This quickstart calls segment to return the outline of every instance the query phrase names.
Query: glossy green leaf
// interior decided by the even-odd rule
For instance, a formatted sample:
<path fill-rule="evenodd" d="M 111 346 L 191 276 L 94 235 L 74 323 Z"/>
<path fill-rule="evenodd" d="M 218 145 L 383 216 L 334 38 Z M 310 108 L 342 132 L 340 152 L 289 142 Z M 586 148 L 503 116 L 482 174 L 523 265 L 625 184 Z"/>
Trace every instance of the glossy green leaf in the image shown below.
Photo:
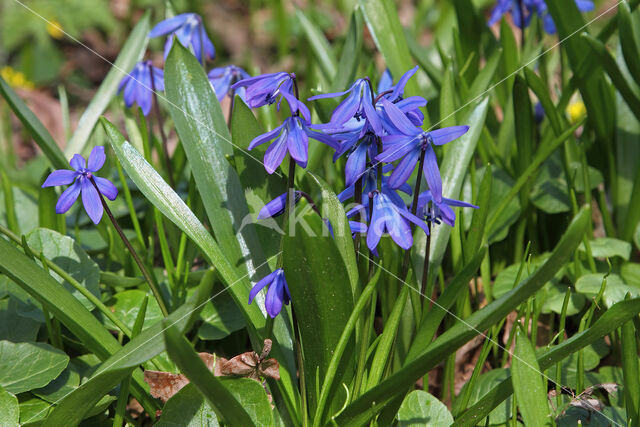
<path fill-rule="evenodd" d="M 555 364 L 608 334 L 640 312 L 640 298 L 621 302 L 608 310 L 588 329 L 575 335 L 561 344 L 545 351 L 536 358 L 541 370 L 546 370 Z M 469 427 L 477 425 L 478 421 L 485 417 L 511 394 L 513 390 L 510 378 L 507 378 L 489 392 L 478 402 L 472 406 L 460 416 L 456 418 L 456 424 L 460 426 Z"/>
<path fill-rule="evenodd" d="M 201 316 L 203 322 L 198 329 L 198 337 L 203 340 L 218 340 L 223 338 L 236 331 L 245 327 L 244 317 L 229 294 L 225 292 L 220 294 L 205 305 L 202 311 Z"/>
<path fill-rule="evenodd" d="M 52 381 L 44 387 L 37 389 L 31 390 L 32 393 L 38 397 L 46 401 L 54 404 L 60 401 L 68 394 L 78 387 L 80 380 L 80 374 L 76 366 L 70 363 L 62 373 Z"/>
<path fill-rule="evenodd" d="M 8 427 L 19 427 L 19 418 L 20 412 L 18 404 L 18 400 L 16 396 L 0 387 L 0 425 Z"/>
<path fill-rule="evenodd" d="M 489 103 L 487 97 L 477 104 L 470 114 L 468 118 L 459 122 L 460 125 L 467 125 L 471 127 L 465 135 L 450 143 L 440 167 L 442 178 L 443 195 L 449 198 L 458 199 L 469 163 L 474 153 L 484 125 Z M 451 231 L 451 227 L 433 227 L 431 241 L 431 248 L 429 260 L 429 281 L 432 282 L 443 259 Z M 425 237 L 419 233 L 420 238 L 416 238 L 415 246 L 424 260 Z M 413 266 L 419 278 L 422 272 L 422 261 Z"/>
<path fill-rule="evenodd" d="M 598 258 L 612 258 L 616 256 L 628 261 L 630 257 L 632 248 L 631 243 L 619 239 L 608 237 L 602 237 L 589 241 L 592 256 Z M 581 251 L 585 251 L 584 242 L 579 248 Z"/>
<path fill-rule="evenodd" d="M 447 427 L 452 425 L 454 420 L 451 414 L 445 405 L 432 395 L 422 390 L 414 390 L 406 396 L 397 414 L 398 425 L 402 427 L 416 426 L 443 427 Z"/>
<path fill-rule="evenodd" d="M 212 406 L 204 397 L 193 384 L 188 384 L 168 400 L 162 410 L 162 416 L 155 427 L 174 427 L 178 426 L 189 427 L 214 427 L 219 425 L 218 419 Z"/>
<path fill-rule="evenodd" d="M 569 261 L 587 229 L 590 218 L 590 208 L 584 207 L 573 220 L 560 240 L 549 259 L 528 279 L 508 293 L 466 318 L 464 322 L 458 322 L 433 341 L 429 347 L 412 361 L 408 363 L 390 377 L 352 402 L 336 419 L 337 423 L 359 423 L 368 420 L 397 393 L 410 387 L 419 378 L 483 330 L 498 322 L 532 295 L 556 274 L 558 270 Z"/>
<path fill-rule="evenodd" d="M 48 425 L 54 426 L 67 423 L 72 425 L 80 422 L 88 411 L 96 405 L 104 395 L 114 388 L 121 380 L 142 364 L 165 351 L 165 341 L 161 338 L 165 327 L 162 322 L 157 322 L 151 327 L 139 334 L 117 352 L 98 366 L 96 370 L 90 378 L 59 402 L 47 420 Z M 209 280 L 202 283 L 197 292 L 190 300 L 172 313 L 165 320 L 166 324 L 177 330 L 185 330 L 197 319 L 204 302 L 210 297 L 213 282 Z M 141 379 L 142 375 L 139 371 L 135 371 L 133 379 L 137 381 Z M 144 390 L 148 389 L 145 383 Z"/>
<path fill-rule="evenodd" d="M 238 266 L 237 270 L 243 272 L 253 272 L 254 268 L 265 274 L 268 270 L 258 267 L 265 261 L 253 225 L 242 222 L 249 214 L 244 195 L 244 190 L 236 173 L 225 156 L 232 153 L 232 142 L 219 103 L 210 83 L 200 64 L 191 52 L 178 43 L 174 43 L 165 67 L 165 88 L 170 107 L 170 111 L 183 146 L 217 242 L 232 264 Z"/>
<path fill-rule="evenodd" d="M 325 75 L 327 81 L 331 81 L 336 77 L 337 68 L 334 56 L 328 41 L 321 31 L 305 14 L 301 9 L 297 9 L 295 13 L 296 17 L 301 25 L 305 35 L 314 54 L 315 59 Z"/>
<path fill-rule="evenodd" d="M 624 300 L 627 293 L 634 297 L 640 297 L 640 288 L 626 284 L 620 276 L 616 274 L 612 274 L 606 277 L 607 283 L 603 297 L 604 303 L 607 307 L 611 307 L 616 303 Z M 578 278 L 575 284 L 575 289 L 589 298 L 595 297 L 599 292 L 604 276 L 602 273 L 586 274 Z"/>
<path fill-rule="evenodd" d="M 177 364 L 181 371 L 198 389 L 208 400 L 222 420 L 232 425 L 254 425 L 254 422 L 245 409 L 223 384 L 219 378 L 214 376 L 197 354 L 189 342 L 175 327 L 167 326 L 164 330 L 164 338 L 166 342 L 167 351 L 172 360 Z"/>
<path fill-rule="evenodd" d="M 5 340 L 13 342 L 23 342 L 36 341 L 37 333 L 42 323 L 31 318 L 19 315 L 16 307 L 17 303 L 13 297 L 5 300 L 0 300 L 0 340 Z"/>
<path fill-rule="evenodd" d="M 283 254 L 283 267 L 290 292 L 303 346 L 305 376 L 310 412 L 314 413 L 318 397 L 314 385 L 321 382 L 329 365 L 334 351 L 354 306 L 348 273 L 335 242 L 320 219 L 315 215 L 291 219 L 296 221 L 295 227 L 284 237 Z M 345 351 L 342 361 L 341 368 L 337 370 L 341 374 L 334 382 L 330 402 L 340 399 L 344 401 L 344 394 L 339 391 L 341 382 L 349 382 L 353 367 L 352 354 L 353 346 L 349 345 Z"/>
<path fill-rule="evenodd" d="M 354 293 L 352 298 L 357 298 L 356 291 L 359 273 L 356 261 L 354 246 L 351 231 L 343 205 L 339 200 L 327 182 L 317 175 L 308 172 L 311 180 L 315 182 L 322 191 L 322 198 L 321 202 L 322 206 L 321 211 L 324 217 L 328 219 L 331 224 L 333 233 L 333 238 L 345 264 L 349 277 L 351 288 Z"/>
<path fill-rule="evenodd" d="M 116 94 L 120 82 L 123 78 L 143 56 L 147 46 L 148 40 L 147 36 L 150 29 L 150 11 L 147 11 L 134 27 L 110 70 L 102 82 L 85 111 L 80 118 L 77 128 L 68 142 L 65 151 L 65 157 L 70 157 L 75 154 L 84 152 L 92 132 L 100 117 Z"/>
<path fill-rule="evenodd" d="M 0 94 L 6 101 L 19 119 L 55 169 L 65 169 L 70 167 L 66 157 L 51 136 L 42 123 L 25 104 L 7 83 L 0 76 Z"/>
<path fill-rule="evenodd" d="M 543 426 L 552 425 L 547 400 L 546 384 L 544 382 L 536 358 L 535 351 L 525 332 L 518 324 L 516 334 L 516 341 L 511 370 L 512 374 L 512 382 L 517 403 L 525 425 L 536 426 Z"/>
<path fill-rule="evenodd" d="M 30 232 L 26 237 L 28 245 L 32 250 L 40 252 L 48 259 L 55 263 L 99 299 L 100 295 L 99 284 L 100 271 L 97 264 L 86 254 L 72 238 L 60 234 L 53 230 L 41 228 L 37 228 Z M 70 284 L 54 272 L 51 272 L 53 278 L 59 282 L 76 298 L 88 309 L 91 310 L 95 307 L 90 301 Z"/>
<path fill-rule="evenodd" d="M 387 66 L 390 70 L 396 80 L 413 66 L 404 33 L 397 13 L 395 3 L 381 0 L 360 0 L 359 4 L 363 13 L 365 21 L 377 47 L 384 57 Z M 420 94 L 416 76 L 409 81 L 406 87 L 406 94 L 411 95 L 416 95 Z"/>
<path fill-rule="evenodd" d="M 135 322 L 144 299 L 147 297 L 147 293 L 139 289 L 132 289 L 115 294 L 111 300 L 107 302 L 116 316 L 132 330 Z M 156 300 L 152 297 L 145 312 L 144 323 L 144 329 L 148 328 L 162 319 L 163 316 Z M 115 329 L 115 325 L 110 326 L 108 321 L 105 321 L 108 327 Z"/>
<path fill-rule="evenodd" d="M 637 420 L 640 413 L 640 380 L 638 354 L 637 347 L 636 332 L 633 321 L 628 321 L 621 326 L 620 338 L 622 350 L 622 366 L 624 381 L 625 409 L 626 407 L 628 425 L 632 425 Z"/>
<path fill-rule="evenodd" d="M 45 386 L 59 375 L 65 368 L 69 361 L 69 357 L 61 351 L 45 343 L 14 343 L 7 341 L 0 341 L 0 386 L 6 391 L 16 394 Z"/>

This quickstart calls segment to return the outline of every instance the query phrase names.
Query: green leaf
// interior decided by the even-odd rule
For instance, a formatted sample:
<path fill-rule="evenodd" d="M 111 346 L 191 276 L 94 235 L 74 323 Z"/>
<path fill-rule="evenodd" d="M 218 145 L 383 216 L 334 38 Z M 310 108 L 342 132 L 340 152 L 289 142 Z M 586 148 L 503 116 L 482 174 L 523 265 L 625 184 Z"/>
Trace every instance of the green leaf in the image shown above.
<path fill-rule="evenodd" d="M 318 185 L 322 192 L 322 197 L 321 201 L 322 205 L 321 211 L 331 224 L 333 232 L 333 238 L 345 264 L 353 293 L 353 298 L 357 298 L 356 291 L 358 284 L 359 276 L 358 267 L 356 261 L 354 245 L 350 227 L 344 210 L 344 206 L 337 197 L 327 182 L 317 175 L 307 172 L 313 181 Z"/>
<path fill-rule="evenodd" d="M 24 103 L 5 81 L 0 76 L 0 94 L 7 102 L 13 111 L 33 138 L 45 155 L 51 164 L 55 169 L 66 169 L 70 167 L 66 157 L 51 136 L 42 123 Z"/>
<path fill-rule="evenodd" d="M 612 258 L 616 256 L 620 257 L 625 260 L 628 261 L 630 257 L 632 248 L 631 243 L 615 238 L 601 237 L 590 241 L 591 253 L 592 256 L 598 258 Z M 585 252 L 584 243 L 578 249 Z"/>
<path fill-rule="evenodd" d="M 161 353 L 165 350 L 165 344 L 162 338 L 164 327 L 163 322 L 157 322 L 151 327 L 142 332 L 100 365 L 90 378 L 59 402 L 47 420 L 50 425 L 73 425 L 79 423 L 88 411 L 96 405 L 102 397 L 115 387 L 121 380 L 132 372 L 140 365 Z M 183 330 L 189 328 L 197 318 L 204 301 L 210 297 L 213 281 L 203 281 L 197 292 L 190 300 L 168 316 L 164 321 L 174 329 Z M 136 370 L 132 378 L 137 381 L 142 377 L 140 371 Z M 145 394 L 149 392 L 145 383 Z"/>
<path fill-rule="evenodd" d="M 242 223 L 249 215 L 244 194 L 244 190 L 237 174 L 225 156 L 232 154 L 232 142 L 217 98 L 208 79 L 201 66 L 191 52 L 178 43 L 174 43 L 165 67 L 165 88 L 170 107 L 170 111 L 186 154 L 216 240 L 232 264 L 236 266 L 238 271 L 254 273 L 253 269 L 259 269 L 258 273 L 268 274 L 266 268 L 259 268 L 264 262 L 264 256 L 252 223 Z"/>
<path fill-rule="evenodd" d="M 606 306 L 609 307 L 616 303 L 624 300 L 627 293 L 634 297 L 640 297 L 640 287 L 630 286 L 624 282 L 622 278 L 616 274 L 612 274 L 606 277 L 607 283 L 604 293 L 603 299 Z M 575 289 L 589 298 L 596 296 L 599 292 L 604 275 L 601 273 L 593 273 L 580 276 L 575 284 Z"/>
<path fill-rule="evenodd" d="M 12 297 L 11 299 L 0 300 L 0 340 L 5 340 L 15 342 L 22 342 L 35 341 L 40 327 L 41 323 L 30 318 L 19 315 L 16 309 L 16 303 Z"/>
<path fill-rule="evenodd" d="M 363 13 L 365 21 L 377 47 L 384 57 L 387 66 L 396 80 L 408 70 L 413 67 L 409 50 L 404 34 L 394 3 L 389 1 L 377 0 L 360 0 L 359 4 Z M 418 85 L 416 76 L 408 82 L 405 93 L 408 95 L 417 95 L 421 93 Z"/>
<path fill-rule="evenodd" d="M 334 56 L 329 43 L 324 35 L 307 17 L 301 9 L 296 9 L 296 17 L 302 26 L 306 37 L 314 54 L 314 58 L 325 75 L 327 81 L 333 81 L 336 75 L 336 65 Z"/>
<path fill-rule="evenodd" d="M 100 117 L 116 94 L 120 82 L 123 78 L 143 56 L 147 46 L 151 11 L 147 11 L 132 30 L 127 40 L 122 47 L 118 56 L 109 72 L 105 77 L 79 121 L 78 127 L 67 144 L 65 151 L 66 156 L 70 157 L 74 154 L 84 152 L 92 132 Z"/>
<path fill-rule="evenodd" d="M 38 209 L 38 203 L 31 195 L 19 188 L 13 187 L 13 198 L 15 207 L 19 210 L 20 214 L 17 217 L 18 226 L 20 233 L 25 234 L 39 226 Z M 0 223 L 6 224 L 5 220 L 6 216 L 5 192 L 0 189 Z"/>
<path fill-rule="evenodd" d="M 0 425 L 8 427 L 19 427 L 19 418 L 20 412 L 18 404 L 18 400 L 16 396 L 0 387 Z"/>
<path fill-rule="evenodd" d="M 613 331 L 628 320 L 640 312 L 640 298 L 621 302 L 607 310 L 603 314 L 591 327 L 584 331 L 575 335 L 561 344 L 545 351 L 536 358 L 541 370 L 545 370 L 581 349 L 595 342 Z M 510 378 L 506 378 L 489 392 L 478 402 L 471 407 L 460 416 L 456 418 L 456 425 L 468 427 L 477 425 L 478 421 L 485 417 L 511 394 L 513 390 Z"/>
<path fill-rule="evenodd" d="M 113 297 L 107 304 L 118 318 L 132 330 L 141 306 L 147 294 L 146 292 L 138 289 L 134 289 L 117 293 Z M 143 330 L 148 328 L 162 319 L 163 316 L 156 300 L 151 298 L 145 313 Z M 105 322 L 107 326 L 112 329 L 116 329 L 115 325 L 111 325 L 107 318 Z"/>
<path fill-rule="evenodd" d="M 44 387 L 37 389 L 31 390 L 32 393 L 38 397 L 48 402 L 55 404 L 76 388 L 77 388 L 80 382 L 80 374 L 76 366 L 70 363 L 66 368 L 59 376 Z"/>
<path fill-rule="evenodd" d="M 434 396 L 422 390 L 415 390 L 406 396 L 397 414 L 398 425 L 402 427 L 417 426 L 443 427 L 447 427 L 453 424 L 454 420 L 447 407 Z"/>
<path fill-rule="evenodd" d="M 253 425 L 264 426 L 273 426 L 275 423 L 271 406 L 269 402 L 268 397 L 262 384 L 252 379 L 246 378 L 221 378 L 221 383 L 234 397 L 246 411 L 253 421 Z"/>
<path fill-rule="evenodd" d="M 69 362 L 69 357 L 61 351 L 45 343 L 14 343 L 7 341 L 0 341 L 0 387 L 11 393 L 17 394 L 47 385 L 63 371 Z"/>
<path fill-rule="evenodd" d="M 100 271 L 97 264 L 88 256 L 72 238 L 62 235 L 55 231 L 49 229 L 37 228 L 30 232 L 26 237 L 29 247 L 34 250 L 41 252 L 46 258 L 51 260 L 86 288 L 94 295 L 99 298 L 100 294 L 99 283 Z M 95 307 L 90 301 L 70 284 L 54 272 L 50 274 L 59 282 L 76 298 L 88 309 L 91 310 Z"/>
<path fill-rule="evenodd" d="M 212 406 L 204 397 L 193 384 L 188 384 L 168 400 L 162 410 L 162 415 L 158 423 L 155 424 L 156 427 L 174 427 L 178 426 L 189 427 L 213 427 L 219 425 L 218 419 Z"/>
<path fill-rule="evenodd" d="M 214 376 L 197 354 L 189 342 L 175 327 L 167 326 L 164 330 L 164 336 L 168 353 L 171 359 L 175 362 L 182 372 L 198 389 L 208 400 L 222 420 L 232 425 L 254 425 L 254 421 L 246 411 L 244 407 L 225 386 L 219 378 Z M 273 425 L 273 418 L 268 425 Z"/>
<path fill-rule="evenodd" d="M 348 272 L 332 237 L 323 234 L 328 234 L 327 229 L 317 215 L 307 217 L 291 217 L 292 233 L 285 234 L 283 249 L 283 267 L 293 303 L 303 345 L 305 380 L 309 397 L 311 414 L 315 411 L 317 399 L 315 384 L 320 384 L 328 367 L 337 344 L 354 306 Z M 341 382 L 349 383 L 353 368 L 352 352 L 354 347 L 351 343 L 345 351 L 339 372 L 342 376 L 334 381 L 329 406 L 338 399 L 345 400 L 339 390 Z"/>
<path fill-rule="evenodd" d="M 484 125 L 489 103 L 486 97 L 471 112 L 468 118 L 459 123 L 470 126 L 469 131 L 458 139 L 450 143 L 441 165 L 443 195 L 449 198 L 458 199 L 469 163 L 474 153 Z M 439 226 L 432 229 L 431 248 L 429 260 L 429 282 L 433 281 L 443 259 L 451 231 L 450 227 Z M 424 260 L 425 237 L 420 233 L 414 244 L 419 250 L 420 255 Z M 413 266 L 419 278 L 422 273 L 422 261 Z"/>
<path fill-rule="evenodd" d="M 336 419 L 337 424 L 366 422 L 383 406 L 398 393 L 410 387 L 423 375 L 483 330 L 498 322 L 532 295 L 555 275 L 557 271 L 569 261 L 587 229 L 590 218 L 590 209 L 586 205 L 573 220 L 555 248 L 551 256 L 530 278 L 508 293 L 466 318 L 464 322 L 458 322 L 435 340 L 414 360 L 408 363 L 387 379 L 352 402 Z"/>
<path fill-rule="evenodd" d="M 246 327 L 244 318 L 232 299 L 229 294 L 225 292 L 220 294 L 205 305 L 202 311 L 201 316 L 203 323 L 199 328 L 197 333 L 199 338 L 203 340 L 218 340 L 223 338 L 236 331 Z"/>
<path fill-rule="evenodd" d="M 547 399 L 546 385 L 543 380 L 540 369 L 537 362 L 534 349 L 526 334 L 518 324 L 516 334 L 516 340 L 515 349 L 512 362 L 512 382 L 519 409 L 526 426 L 546 426 L 552 424 L 549 415 L 549 410 Z"/>
<path fill-rule="evenodd" d="M 32 423 L 43 420 L 51 410 L 51 405 L 43 400 L 36 397 L 29 393 L 26 393 L 19 396 L 20 421 L 21 425 L 28 425 L 28 423 Z"/>
<path fill-rule="evenodd" d="M 264 306 L 264 296 L 258 295 L 251 306 L 247 304 L 249 292 L 252 286 L 246 275 L 240 274 L 199 220 L 184 202 L 132 145 L 125 141 L 121 133 L 107 120 L 102 117 L 101 121 L 110 139 L 112 146 L 128 175 L 147 199 L 161 212 L 197 244 L 225 282 L 237 306 L 243 312 L 249 333 L 257 348 L 262 343 L 258 333 L 266 324 L 265 316 L 261 310 Z M 274 333 L 276 340 L 271 354 L 281 362 L 281 381 L 277 384 L 285 389 L 290 405 L 297 400 L 291 372 L 295 372 L 292 352 L 284 352 L 285 348 L 292 349 L 292 342 L 283 320 L 279 317 L 274 324 Z"/>

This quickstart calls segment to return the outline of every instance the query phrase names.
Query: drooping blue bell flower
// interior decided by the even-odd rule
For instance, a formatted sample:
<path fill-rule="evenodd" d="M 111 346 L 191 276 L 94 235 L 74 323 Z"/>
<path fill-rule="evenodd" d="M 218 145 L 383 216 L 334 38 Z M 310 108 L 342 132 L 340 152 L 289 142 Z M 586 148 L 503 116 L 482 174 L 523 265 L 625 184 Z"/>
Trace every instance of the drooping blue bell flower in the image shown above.
<path fill-rule="evenodd" d="M 256 283 L 251 290 L 249 296 L 249 304 L 251 304 L 257 294 L 266 286 L 268 286 L 268 288 L 265 300 L 265 308 L 270 317 L 274 318 L 279 314 L 284 304 L 288 305 L 291 298 L 287 283 L 285 277 L 283 269 L 277 269 Z"/>
<path fill-rule="evenodd" d="M 219 101 L 228 95 L 231 89 L 232 85 L 241 80 L 250 78 L 250 75 L 243 69 L 234 65 L 227 65 L 229 66 L 215 68 L 209 71 L 208 78 L 214 89 L 214 91 Z M 234 91 L 245 103 L 247 103 L 245 94 L 246 90 L 243 86 Z"/>
<path fill-rule="evenodd" d="M 213 59 L 215 56 L 215 49 L 213 44 L 206 33 L 201 17 L 197 14 L 193 13 L 182 13 L 159 23 L 149 32 L 149 37 L 152 38 L 165 35 L 169 35 L 164 46 L 164 57 L 166 60 L 172 45 L 174 36 L 178 38 L 179 42 L 187 49 L 191 49 L 196 58 L 203 64 L 205 59 Z"/>
<path fill-rule="evenodd" d="M 153 66 L 150 60 L 138 62 L 129 74 L 125 75 L 119 84 L 118 93 L 123 93 L 123 97 L 127 108 L 130 108 L 135 103 L 141 108 L 144 115 L 147 116 L 151 111 L 153 100 L 153 94 L 152 89 L 159 91 L 164 91 L 164 79 L 163 70 Z M 153 73 L 153 84 L 151 80 L 151 73 Z"/>

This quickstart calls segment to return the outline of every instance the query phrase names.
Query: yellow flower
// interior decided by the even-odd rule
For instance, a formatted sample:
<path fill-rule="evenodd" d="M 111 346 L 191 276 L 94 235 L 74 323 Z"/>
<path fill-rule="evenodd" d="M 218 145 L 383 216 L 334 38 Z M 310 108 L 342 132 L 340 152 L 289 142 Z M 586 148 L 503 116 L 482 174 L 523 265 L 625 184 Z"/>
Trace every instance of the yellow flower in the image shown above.
<path fill-rule="evenodd" d="M 570 124 L 575 124 L 586 115 L 586 107 L 582 101 L 574 102 L 568 106 L 566 111 L 569 117 Z"/>
<path fill-rule="evenodd" d="M 32 82 L 28 81 L 26 77 L 22 72 L 14 70 L 11 66 L 4 66 L 0 71 L 0 75 L 12 88 L 33 89 L 34 85 Z"/>
<path fill-rule="evenodd" d="M 60 39 L 63 37 L 64 33 L 61 25 L 57 20 L 53 19 L 51 19 L 51 20 L 47 22 L 47 31 L 52 38 L 56 39 Z"/>

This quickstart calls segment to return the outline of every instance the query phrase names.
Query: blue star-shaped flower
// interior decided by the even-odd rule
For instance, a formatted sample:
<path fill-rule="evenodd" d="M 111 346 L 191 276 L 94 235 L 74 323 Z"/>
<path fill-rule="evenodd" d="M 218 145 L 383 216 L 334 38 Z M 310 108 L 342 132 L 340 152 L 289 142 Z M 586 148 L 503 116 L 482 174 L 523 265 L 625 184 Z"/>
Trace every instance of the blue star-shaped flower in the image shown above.
<path fill-rule="evenodd" d="M 232 85 L 241 80 L 250 78 L 250 75 L 243 69 L 234 65 L 227 65 L 229 66 L 215 68 L 208 72 L 208 78 L 213 87 L 219 102 L 228 94 L 231 89 Z M 247 104 L 245 93 L 246 91 L 245 87 L 240 87 L 234 92 Z"/>
<path fill-rule="evenodd" d="M 89 217 L 97 225 L 103 216 L 103 209 L 101 197 L 98 191 L 110 200 L 115 200 L 119 191 L 109 180 L 94 175 L 103 165 L 106 159 L 104 147 L 98 146 L 93 148 L 87 162 L 80 154 L 75 154 L 69 163 L 74 170 L 62 169 L 53 171 L 43 183 L 42 188 L 53 186 L 72 184 L 61 195 L 56 205 L 56 213 L 61 214 L 67 212 L 81 193 L 84 207 Z M 96 183 L 97 189 L 93 185 L 92 180 Z"/>
<path fill-rule="evenodd" d="M 420 216 L 430 221 L 437 223 L 441 221 L 452 227 L 454 226 L 456 217 L 455 213 L 451 207 L 469 207 L 477 209 L 478 206 L 465 202 L 453 199 L 443 198 L 440 202 L 436 202 L 432 196 L 430 191 L 428 190 L 419 195 L 418 202 L 417 211 Z"/>

